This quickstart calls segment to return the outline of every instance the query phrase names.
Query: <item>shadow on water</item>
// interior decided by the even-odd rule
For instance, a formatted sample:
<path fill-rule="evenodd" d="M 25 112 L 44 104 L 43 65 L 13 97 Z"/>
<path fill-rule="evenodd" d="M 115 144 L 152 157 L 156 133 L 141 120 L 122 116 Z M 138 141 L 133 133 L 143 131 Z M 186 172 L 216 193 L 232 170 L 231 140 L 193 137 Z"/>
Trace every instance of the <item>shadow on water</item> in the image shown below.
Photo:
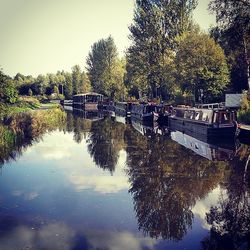
<path fill-rule="evenodd" d="M 85 140 L 89 154 L 98 167 L 113 174 L 119 161 L 119 154 L 123 149 L 126 153 L 126 172 L 130 185 L 129 192 L 132 196 L 134 209 L 139 229 L 146 236 L 156 239 L 161 239 L 175 241 L 181 241 L 193 227 L 195 215 L 193 209 L 198 201 L 205 199 L 211 191 L 219 187 L 222 190 L 219 201 L 216 205 L 210 206 L 205 219 L 210 228 L 210 234 L 206 237 L 201 239 L 201 248 L 206 249 L 244 249 L 249 248 L 250 216 L 250 165 L 249 160 L 250 146 L 239 142 L 228 143 L 220 142 L 213 144 L 203 141 L 198 138 L 175 131 L 170 133 L 167 128 L 160 127 L 156 124 L 152 128 L 121 117 L 110 117 L 106 114 L 100 113 L 88 113 L 80 111 L 67 111 L 67 116 L 58 113 L 58 118 L 54 117 L 50 125 L 37 125 L 42 121 L 28 116 L 14 117 L 0 125 L 1 143 L 0 159 L 2 164 L 11 159 L 16 159 L 25 149 L 41 139 L 46 132 L 58 129 L 67 133 L 73 133 L 74 142 L 79 143 Z M 76 234 L 64 224 L 51 223 L 47 228 L 42 226 L 41 230 L 64 230 L 61 235 L 67 235 L 64 249 L 79 249 L 83 246 L 88 248 L 85 237 Z M 18 221 L 12 221 L 5 217 L 1 217 L 0 224 L 6 226 L 0 227 L 1 233 L 9 225 L 10 231 L 17 226 Z M 48 250 L 55 243 L 48 242 Z M 43 246 L 42 237 L 39 242 Z M 34 239 L 40 237 L 34 234 Z M 53 249 L 60 249 L 59 245 Z"/>

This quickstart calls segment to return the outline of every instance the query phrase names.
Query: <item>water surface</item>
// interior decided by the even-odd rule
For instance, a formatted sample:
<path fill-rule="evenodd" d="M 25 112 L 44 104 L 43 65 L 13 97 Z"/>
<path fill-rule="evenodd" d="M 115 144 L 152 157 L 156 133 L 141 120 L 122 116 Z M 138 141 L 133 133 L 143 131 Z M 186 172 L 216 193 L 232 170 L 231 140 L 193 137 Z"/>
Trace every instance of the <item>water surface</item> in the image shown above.
<path fill-rule="evenodd" d="M 247 249 L 250 224 L 250 216 L 249 170 L 246 165 L 250 150 L 249 146 L 239 142 L 223 143 L 212 145 L 176 131 L 171 133 L 165 129 L 157 127 L 152 128 L 143 126 L 135 122 L 130 123 L 121 117 L 111 117 L 103 114 L 85 119 L 86 115 L 67 112 L 66 122 L 56 126 L 48 132 L 43 132 L 30 138 L 23 138 L 10 146 L 1 149 L 0 203 L 0 249 L 61 249 L 214 249 Z"/>

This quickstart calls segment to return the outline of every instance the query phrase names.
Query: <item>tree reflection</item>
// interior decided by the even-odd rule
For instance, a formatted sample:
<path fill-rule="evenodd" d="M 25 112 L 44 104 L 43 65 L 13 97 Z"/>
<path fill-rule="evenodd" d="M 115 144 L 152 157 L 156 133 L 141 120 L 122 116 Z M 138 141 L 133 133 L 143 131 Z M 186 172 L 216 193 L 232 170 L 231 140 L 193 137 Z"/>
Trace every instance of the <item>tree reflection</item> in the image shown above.
<path fill-rule="evenodd" d="M 121 123 L 117 123 L 109 117 L 104 117 L 106 118 L 97 122 L 93 122 L 91 129 L 91 134 L 89 139 L 88 150 L 94 161 L 96 165 L 106 170 L 106 169 L 113 173 L 119 158 L 119 153 L 124 147 L 124 132 L 126 128 L 126 125 Z"/>
<path fill-rule="evenodd" d="M 183 237 L 192 226 L 193 218 L 192 208 L 198 199 L 204 198 L 210 191 L 214 189 L 223 178 L 223 171 L 228 163 L 222 162 L 214 163 L 198 156 L 169 139 L 159 136 L 152 138 L 147 138 L 138 133 L 134 130 L 126 131 L 126 136 L 128 160 L 128 173 L 131 184 L 130 192 L 133 196 L 135 209 L 138 221 L 139 229 L 143 231 L 146 235 L 156 238 L 160 237 L 165 239 L 176 240 L 181 240 Z"/>
<path fill-rule="evenodd" d="M 206 218 L 211 227 L 211 231 L 210 236 L 203 241 L 203 249 L 249 249 L 250 245 L 250 171 L 246 164 L 249 165 L 250 147 L 244 145 L 238 153 L 238 159 L 236 158 L 230 172 L 229 178 L 225 182 L 223 186 L 226 192 L 221 194 L 218 206 L 212 206 Z"/>
<path fill-rule="evenodd" d="M 93 121 L 90 119 L 85 119 L 78 113 L 67 112 L 67 118 L 66 129 L 64 129 L 68 132 L 73 132 L 74 135 L 73 136 L 74 141 L 78 143 L 81 143 L 83 139 L 87 139 L 87 137 L 91 129 L 92 123 Z"/>

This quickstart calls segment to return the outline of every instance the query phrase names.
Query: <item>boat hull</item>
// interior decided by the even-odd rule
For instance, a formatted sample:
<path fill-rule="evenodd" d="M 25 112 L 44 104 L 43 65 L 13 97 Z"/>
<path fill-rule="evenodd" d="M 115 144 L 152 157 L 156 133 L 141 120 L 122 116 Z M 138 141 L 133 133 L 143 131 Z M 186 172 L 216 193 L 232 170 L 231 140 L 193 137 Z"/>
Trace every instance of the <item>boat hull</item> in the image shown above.
<path fill-rule="evenodd" d="M 169 117 L 169 128 L 172 130 L 176 130 L 180 131 L 184 133 L 190 133 L 200 135 L 205 138 L 214 139 L 234 139 L 236 135 L 236 126 L 226 126 L 216 127 L 212 124 L 211 124 L 204 122 L 200 122 L 192 120 L 188 120 L 176 117 Z"/>

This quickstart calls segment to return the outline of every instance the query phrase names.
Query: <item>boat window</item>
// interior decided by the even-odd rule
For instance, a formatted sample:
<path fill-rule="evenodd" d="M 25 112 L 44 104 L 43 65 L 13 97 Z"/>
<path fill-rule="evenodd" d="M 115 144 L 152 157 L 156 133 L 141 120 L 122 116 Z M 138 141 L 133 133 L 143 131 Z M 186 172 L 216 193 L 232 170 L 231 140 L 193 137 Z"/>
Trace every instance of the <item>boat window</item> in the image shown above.
<path fill-rule="evenodd" d="M 230 112 L 221 112 L 220 115 L 220 123 L 225 124 L 230 123 Z"/>
<path fill-rule="evenodd" d="M 205 112 L 203 112 L 202 115 L 202 121 L 209 121 L 209 114 Z"/>
<path fill-rule="evenodd" d="M 213 123 L 217 123 L 218 121 L 218 113 L 216 113 L 218 112 L 214 113 L 213 119 Z"/>
<path fill-rule="evenodd" d="M 197 112 L 195 114 L 195 120 L 199 120 L 199 116 L 200 114 L 201 113 Z"/>

